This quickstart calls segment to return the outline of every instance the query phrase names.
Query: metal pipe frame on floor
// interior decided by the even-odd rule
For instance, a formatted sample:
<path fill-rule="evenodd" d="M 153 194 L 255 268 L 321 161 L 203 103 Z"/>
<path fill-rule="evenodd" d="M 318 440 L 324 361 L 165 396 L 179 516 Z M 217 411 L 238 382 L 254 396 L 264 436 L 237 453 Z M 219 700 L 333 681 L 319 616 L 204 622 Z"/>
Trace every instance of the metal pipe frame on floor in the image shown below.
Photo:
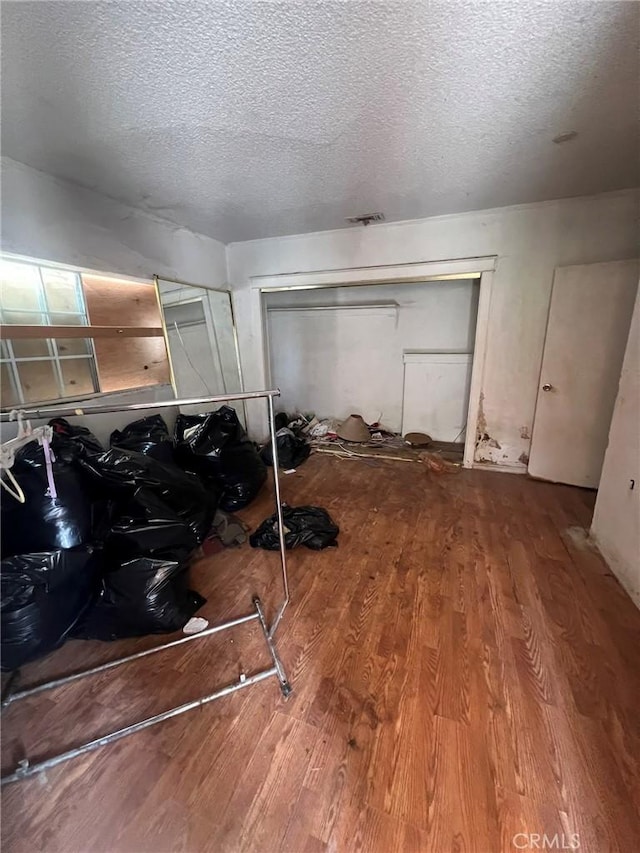
<path fill-rule="evenodd" d="M 266 398 L 268 402 L 268 415 L 273 464 L 274 492 L 278 522 L 283 597 L 270 628 L 267 624 L 261 600 L 254 595 L 252 601 L 255 612 L 235 618 L 195 634 L 190 635 L 95 666 L 86 670 L 64 676 L 14 692 L 14 687 L 19 678 L 19 671 L 12 673 L 2 703 L 2 709 L 19 700 L 59 687 L 165 650 L 208 637 L 223 631 L 254 620 L 259 621 L 273 664 L 270 668 L 249 675 L 241 674 L 238 680 L 198 699 L 183 704 L 106 734 L 66 751 L 32 764 L 26 759 L 20 761 L 17 768 L 0 779 L 2 785 L 23 780 L 157 724 L 225 697 L 234 692 L 253 685 L 273 676 L 277 677 L 283 697 L 288 697 L 292 690 L 274 644 L 274 635 L 290 599 L 286 557 L 286 549 L 279 478 L 274 406 L 273 399 L 281 394 L 278 389 L 271 390 L 135 404 L 123 406 L 61 407 L 21 410 L 21 416 L 36 418 L 79 416 L 191 405 L 222 403 L 240 400 Z M 0 419 L 8 420 L 11 413 L 1 412 Z"/>

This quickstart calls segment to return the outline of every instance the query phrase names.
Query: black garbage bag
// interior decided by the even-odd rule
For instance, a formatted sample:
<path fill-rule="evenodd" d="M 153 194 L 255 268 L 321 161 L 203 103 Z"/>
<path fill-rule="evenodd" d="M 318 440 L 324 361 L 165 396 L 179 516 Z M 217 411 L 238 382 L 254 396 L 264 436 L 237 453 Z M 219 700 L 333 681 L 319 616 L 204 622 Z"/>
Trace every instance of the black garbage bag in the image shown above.
<path fill-rule="evenodd" d="M 123 562 L 104 574 L 101 590 L 98 599 L 74 630 L 74 636 L 85 639 L 111 640 L 157 633 L 169 633 L 181 629 L 194 614 L 207 600 L 187 587 L 187 567 L 175 561 L 142 557 Z"/>
<path fill-rule="evenodd" d="M 32 442 L 19 451 L 12 469 L 13 474 L 24 493 L 26 500 L 24 505 L 4 492 L 1 503 L 1 521 L 2 525 L 1 552 L 3 557 L 39 551 L 51 551 L 80 546 L 90 541 L 92 522 L 91 504 L 85 493 L 82 473 L 74 464 L 58 458 L 52 463 L 52 471 L 57 497 L 51 497 L 43 448 L 36 442 Z"/>
<path fill-rule="evenodd" d="M 125 501 L 132 498 L 140 488 L 152 494 L 189 525 L 198 543 L 202 542 L 210 530 L 221 492 L 220 486 L 211 482 L 205 487 L 199 479 L 174 465 L 169 465 L 137 452 L 118 448 L 112 448 L 98 455 L 82 457 L 79 461 L 98 486 L 116 502 Z"/>
<path fill-rule="evenodd" d="M 110 517 L 105 515 L 106 527 L 102 540 L 107 557 L 122 560 L 143 556 L 151 556 L 157 559 L 185 562 L 197 547 L 199 543 L 193 529 L 149 489 L 139 488 L 130 499 L 120 502 L 112 502 Z"/>
<path fill-rule="evenodd" d="M 93 455 L 102 453 L 104 449 L 99 441 L 87 427 L 71 424 L 65 418 L 56 418 L 49 421 L 49 425 L 53 428 L 53 437 L 51 445 L 57 458 L 70 462 L 83 455 Z"/>
<path fill-rule="evenodd" d="M 53 435 L 51 446 L 57 460 L 66 462 L 74 466 L 78 472 L 85 492 L 85 496 L 91 507 L 92 527 L 94 531 L 99 524 L 107 508 L 107 497 L 99 484 L 89 477 L 81 463 L 82 459 L 100 454 L 104 452 L 103 446 L 93 433 L 86 427 L 69 423 L 65 418 L 56 418 L 49 421 L 49 425 L 53 428 Z"/>
<path fill-rule="evenodd" d="M 135 451 L 147 455 L 162 462 L 171 464 L 174 460 L 173 441 L 164 420 L 159 414 L 155 414 L 133 422 L 124 427 L 122 431 L 116 430 L 110 434 L 110 446 Z"/>
<path fill-rule="evenodd" d="M 101 566 L 101 554 L 88 546 L 79 548 L 15 555 L 2 561 L 0 565 L 0 591 L 2 670 L 13 670 L 52 651 L 61 645 L 93 601 Z"/>
<path fill-rule="evenodd" d="M 285 543 L 288 550 L 303 545 L 314 550 L 320 550 L 332 546 L 337 546 L 337 537 L 339 533 L 339 529 L 326 510 L 320 507 L 306 506 L 292 507 L 283 503 L 282 507 L 285 535 Z M 278 521 L 276 513 L 263 521 L 254 533 L 250 536 L 249 540 L 252 547 L 275 551 L 279 549 Z"/>
<path fill-rule="evenodd" d="M 250 440 L 240 422 L 234 409 L 225 405 L 216 411 L 203 414 L 178 416 L 175 429 L 176 449 L 176 460 L 180 466 L 195 473 L 206 483 L 219 483 L 223 489 L 220 506 L 224 511 L 232 512 L 247 506 L 255 497 L 267 478 L 267 470 L 254 445 Z"/>
<path fill-rule="evenodd" d="M 311 451 L 311 446 L 304 439 L 296 437 L 294 433 L 288 428 L 282 428 L 276 434 L 276 438 L 278 455 L 279 467 L 287 469 L 299 467 L 309 456 Z M 273 465 L 271 441 L 262 448 L 260 455 L 263 461 L 269 466 Z"/>

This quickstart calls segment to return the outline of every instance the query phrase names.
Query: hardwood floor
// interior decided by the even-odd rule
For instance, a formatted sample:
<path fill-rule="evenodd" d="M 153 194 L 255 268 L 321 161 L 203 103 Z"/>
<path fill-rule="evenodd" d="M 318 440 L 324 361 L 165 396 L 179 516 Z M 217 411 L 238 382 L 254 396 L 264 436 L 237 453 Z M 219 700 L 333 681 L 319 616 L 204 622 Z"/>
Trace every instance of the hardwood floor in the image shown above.
<path fill-rule="evenodd" d="M 290 553 L 292 601 L 277 638 L 295 693 L 285 702 L 272 679 L 50 771 L 45 779 L 30 779 L 3 789 L 3 850 L 13 852 L 254 851 L 402 853 L 487 853 L 542 848 L 543 841 L 517 834 L 548 835 L 552 849 L 566 849 L 579 835 L 580 851 L 630 853 L 640 849 L 640 660 L 640 614 L 598 556 L 578 534 L 589 524 L 594 496 L 589 492 L 491 472 L 432 473 L 417 465 L 313 456 L 295 474 L 282 477 L 285 501 L 325 506 L 341 526 L 339 549 L 320 552 L 299 549 Z M 31 758 L 41 757 L 185 700 L 270 663 L 257 624 L 251 623 L 220 636 L 196 642 L 11 706 L 3 717 L 4 767 L 13 767 L 21 743 Z M 253 591 L 275 606 L 278 555 L 242 547 L 198 562 L 193 585 L 210 599 L 202 613 L 212 620 L 248 611 Z M 157 637 L 111 644 L 73 642 L 24 673 L 32 682 L 155 644 Z M 273 510 L 267 491 L 244 515 L 253 526 Z"/>

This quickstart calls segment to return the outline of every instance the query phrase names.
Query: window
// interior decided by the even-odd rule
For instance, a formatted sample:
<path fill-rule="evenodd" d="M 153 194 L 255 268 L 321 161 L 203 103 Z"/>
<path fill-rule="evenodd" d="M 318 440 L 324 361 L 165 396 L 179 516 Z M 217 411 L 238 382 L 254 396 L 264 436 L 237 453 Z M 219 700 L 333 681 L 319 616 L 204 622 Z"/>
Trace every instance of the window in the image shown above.
<path fill-rule="evenodd" d="M 66 398 L 80 398 L 99 392 L 110 392 L 170 382 L 170 373 L 159 307 L 154 284 L 137 282 L 10 259 L 2 258 L 0 262 L 0 322 L 1 326 L 0 357 L 2 404 L 5 408 Z"/>

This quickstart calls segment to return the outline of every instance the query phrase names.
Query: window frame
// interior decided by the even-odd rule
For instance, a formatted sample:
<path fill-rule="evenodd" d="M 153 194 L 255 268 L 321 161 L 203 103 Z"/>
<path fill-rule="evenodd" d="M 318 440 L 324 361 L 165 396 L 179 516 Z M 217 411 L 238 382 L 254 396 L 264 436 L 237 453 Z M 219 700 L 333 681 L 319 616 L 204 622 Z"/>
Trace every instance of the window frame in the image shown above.
<path fill-rule="evenodd" d="M 47 320 L 42 329 L 70 330 L 68 335 L 62 334 L 49 338 L 42 336 L 20 335 L 16 338 L 8 337 L 7 330 L 13 325 L 20 329 L 28 328 L 20 324 L 0 324 L 2 331 L 2 344 L 8 356 L 1 354 L 2 365 L 6 365 L 12 381 L 14 395 L 21 401 L 13 406 L 2 406 L 2 411 L 20 407 L 54 406 L 61 403 L 78 402 L 167 387 L 171 387 L 174 397 L 175 389 L 167 334 L 156 276 L 145 278 L 61 263 L 44 259 L 0 251 L 0 259 L 13 263 L 23 263 L 37 268 L 40 278 L 40 307 L 36 309 L 20 309 L 18 313 L 39 315 Z M 96 337 L 114 337 L 116 331 L 121 332 L 123 337 L 159 337 L 159 328 L 163 339 L 168 367 L 168 381 L 133 386 L 112 391 L 100 391 L 99 371 L 94 342 Z M 144 327 L 123 326 L 119 327 L 91 326 L 82 281 L 82 275 L 111 278 L 121 281 L 153 287 L 159 313 L 160 326 L 148 327 L 152 334 Z M 90 393 L 81 393 L 34 401 L 25 402 L 17 367 L 21 363 L 41 361 L 50 363 L 60 392 L 63 387 L 63 382 L 61 362 L 78 359 L 89 360 L 94 390 Z M 74 273 L 82 311 L 50 311 L 46 295 L 46 285 L 43 279 L 42 268 Z M 47 341 L 47 355 L 28 357 L 14 356 L 13 341 L 31 339 Z M 57 342 L 57 338 L 72 337 L 87 341 L 88 352 L 84 354 L 60 355 Z M 61 313 L 84 318 L 84 323 L 72 327 L 52 324 L 49 315 Z M 77 333 L 78 329 L 87 330 L 86 336 Z"/>

